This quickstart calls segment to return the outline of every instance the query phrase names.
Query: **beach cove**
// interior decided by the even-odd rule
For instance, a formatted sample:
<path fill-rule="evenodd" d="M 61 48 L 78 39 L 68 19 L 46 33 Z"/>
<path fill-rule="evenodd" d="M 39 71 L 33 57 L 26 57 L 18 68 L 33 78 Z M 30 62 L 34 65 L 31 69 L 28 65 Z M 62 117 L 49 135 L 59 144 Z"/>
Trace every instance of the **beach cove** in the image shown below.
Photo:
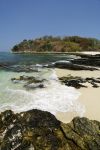
<path fill-rule="evenodd" d="M 0 58 L 0 142 L 0 146 L 1 150 L 8 149 L 23 149 L 40 150 L 42 146 L 43 150 L 47 149 L 66 150 L 68 149 L 73 150 L 78 150 L 99 149 L 100 145 L 98 141 L 99 139 L 99 129 L 100 125 L 99 120 L 99 97 L 100 85 L 99 68 L 100 62 L 99 55 L 87 55 L 82 54 L 82 56 L 69 54 L 21 54 L 1 53 Z"/>
<path fill-rule="evenodd" d="M 83 106 L 84 104 L 85 110 L 84 114 L 83 116 L 93 120 L 97 120 L 100 121 L 100 108 L 99 110 L 100 102 L 100 87 L 96 88 L 94 88 L 89 84 L 86 85 L 89 87 L 85 88 L 77 89 L 80 93 L 80 97 L 79 95 L 78 100 Z M 57 72 L 58 77 L 67 76 L 70 74 L 74 76 L 79 76 L 84 78 L 89 77 L 93 77 L 97 78 L 100 77 L 100 71 L 76 71 L 61 69 L 56 69 L 56 74 Z M 74 112 L 70 113 L 59 113 L 57 114 L 57 118 L 65 122 L 68 122 L 74 117 L 78 115 Z"/>
<path fill-rule="evenodd" d="M 70 87 L 69 85 L 65 85 L 60 82 L 59 78 L 66 77 L 70 75 L 74 77 L 89 78 L 99 78 L 100 74 L 100 71 L 95 69 L 98 68 L 99 70 L 98 61 L 99 57 L 99 53 L 93 53 L 91 54 L 83 54 L 79 53 L 75 55 L 70 53 L 64 54 L 26 54 L 21 54 L 1 53 L 1 58 L 0 83 L 1 94 L 0 98 L 1 106 L 1 111 L 8 109 L 10 109 L 16 112 L 20 112 L 25 111 L 36 108 L 37 109 L 48 111 L 55 115 L 58 119 L 64 122 L 70 122 L 74 117 L 78 116 L 83 117 L 87 117 L 91 119 L 100 121 L 99 112 L 99 107 L 100 87 L 93 88 L 91 84 L 86 82 L 85 84 L 88 88 L 84 87 L 77 89 L 76 90 L 74 86 Z M 33 83 L 33 79 L 38 80 L 38 83 Z M 92 59 L 96 62 L 93 66 Z M 89 62 L 89 66 L 84 63 L 85 62 Z M 28 80 L 32 77 L 32 81 Z M 83 63 L 81 66 L 79 63 Z M 45 80 L 42 82 L 40 81 Z"/>

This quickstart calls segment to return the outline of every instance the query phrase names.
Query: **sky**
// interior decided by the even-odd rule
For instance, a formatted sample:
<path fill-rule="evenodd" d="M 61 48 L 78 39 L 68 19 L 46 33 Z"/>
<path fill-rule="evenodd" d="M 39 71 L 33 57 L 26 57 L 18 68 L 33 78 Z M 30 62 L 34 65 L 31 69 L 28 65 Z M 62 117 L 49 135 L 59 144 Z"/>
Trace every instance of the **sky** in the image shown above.
<path fill-rule="evenodd" d="M 5 51 L 9 50 L 16 44 L 17 44 L 25 39 L 33 39 L 47 35 L 58 36 L 72 36 L 76 35 L 86 37 L 94 37 L 98 39 L 100 39 L 100 0 L 0 0 L 0 51 Z"/>

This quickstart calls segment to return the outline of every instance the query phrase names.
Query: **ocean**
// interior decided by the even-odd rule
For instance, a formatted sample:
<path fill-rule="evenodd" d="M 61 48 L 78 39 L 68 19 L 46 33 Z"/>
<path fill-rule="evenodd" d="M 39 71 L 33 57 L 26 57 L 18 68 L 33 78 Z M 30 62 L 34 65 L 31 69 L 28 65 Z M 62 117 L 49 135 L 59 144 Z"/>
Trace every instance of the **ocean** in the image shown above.
<path fill-rule="evenodd" d="M 76 112 L 79 116 L 83 116 L 85 110 L 83 106 L 77 100 L 80 95 L 80 94 L 75 88 L 66 86 L 63 84 L 61 84 L 56 74 L 56 72 L 54 68 L 49 68 L 45 66 L 49 63 L 54 63 L 54 62 L 63 60 L 64 61 L 70 61 L 70 59 L 73 59 L 74 55 L 62 54 L 13 54 L 9 52 L 0 52 L 0 66 L 1 64 L 0 71 L 0 112 L 9 109 L 13 110 L 15 112 L 21 112 L 26 111 L 32 109 L 37 109 L 51 112 L 52 114 L 56 115 L 57 112 Z M 40 80 L 43 80 L 44 88 L 32 88 L 30 89 L 25 87 L 26 81 L 23 81 L 17 80 L 17 82 L 14 82 L 10 79 L 15 78 L 19 80 L 20 76 L 29 77 L 34 77 Z M 22 70 L 18 71 L 18 68 L 21 67 L 30 66 L 36 69 L 34 69 L 30 72 Z M 17 65 L 17 69 L 16 71 L 16 67 Z"/>

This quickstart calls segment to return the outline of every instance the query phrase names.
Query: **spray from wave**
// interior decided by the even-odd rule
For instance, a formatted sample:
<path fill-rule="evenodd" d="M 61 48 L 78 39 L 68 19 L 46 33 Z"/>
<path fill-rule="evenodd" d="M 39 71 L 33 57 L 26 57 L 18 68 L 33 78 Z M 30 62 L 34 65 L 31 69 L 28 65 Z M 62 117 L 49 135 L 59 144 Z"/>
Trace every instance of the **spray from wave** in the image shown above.
<path fill-rule="evenodd" d="M 78 100 L 77 100 L 80 94 L 77 90 L 71 87 L 68 87 L 60 83 L 56 74 L 54 70 L 49 70 L 51 71 L 44 72 L 40 74 L 47 79 L 48 79 L 48 82 L 46 83 L 46 87 L 47 88 L 28 91 L 27 91 L 24 89 L 23 88 L 15 89 L 9 86 L 5 88 L 2 92 L 4 101 L 0 101 L 0 111 L 4 111 L 6 109 L 11 109 L 16 112 L 20 112 L 25 111 L 32 109 L 38 109 L 51 112 L 52 114 L 56 114 L 56 112 L 77 112 L 77 114 L 82 117 L 85 111 L 84 106 L 80 104 Z"/>

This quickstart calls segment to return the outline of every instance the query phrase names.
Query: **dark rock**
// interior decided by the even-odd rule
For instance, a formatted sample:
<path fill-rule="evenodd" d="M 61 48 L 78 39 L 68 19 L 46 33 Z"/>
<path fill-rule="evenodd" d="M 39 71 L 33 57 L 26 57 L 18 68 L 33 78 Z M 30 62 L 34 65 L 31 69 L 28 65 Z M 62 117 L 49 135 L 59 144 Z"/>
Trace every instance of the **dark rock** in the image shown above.
<path fill-rule="evenodd" d="M 12 78 L 11 80 L 15 83 L 21 83 L 23 80 L 24 86 L 25 88 L 29 90 L 30 89 L 43 88 L 45 88 L 44 84 L 42 83 L 46 80 L 44 79 L 39 79 L 35 77 L 31 76 L 23 76 L 25 75 L 21 76 L 18 78 Z"/>
<path fill-rule="evenodd" d="M 92 71 L 95 70 L 99 70 L 97 68 L 90 66 L 79 63 L 74 63 L 74 61 L 58 61 L 56 62 L 51 65 L 51 64 L 47 66 L 50 67 L 61 68 L 65 69 L 76 70 L 88 70 Z"/>
<path fill-rule="evenodd" d="M 70 123 L 66 124 L 63 123 L 57 120 L 53 115 L 48 112 L 46 112 L 38 110 L 32 110 L 25 112 L 20 113 L 15 115 L 12 111 L 8 110 L 0 114 L 0 150 L 28 150 L 32 149 L 37 150 L 99 150 L 100 148 L 100 122 L 96 121 L 92 121 L 86 118 L 81 118 L 77 117 L 73 119 Z"/>
<path fill-rule="evenodd" d="M 8 63 L 5 64 L 5 63 L 0 64 L 0 68 L 4 68 L 2 69 L 15 72 L 39 72 L 40 68 L 39 66 L 32 65 L 26 64 L 28 65 L 13 65 L 8 62 Z"/>
<path fill-rule="evenodd" d="M 43 81 L 45 80 L 42 80 L 35 78 L 37 77 L 31 76 L 23 76 L 25 75 L 21 76 L 18 78 L 13 78 L 10 80 L 15 81 L 24 81 L 30 83 L 39 83 Z"/>
<path fill-rule="evenodd" d="M 96 88 L 100 87 L 98 85 L 93 82 L 91 82 L 92 86 L 92 87 Z"/>
<path fill-rule="evenodd" d="M 82 87 L 88 87 L 86 86 L 85 86 L 79 83 L 81 81 L 76 80 L 72 79 L 74 80 L 67 81 L 65 84 L 65 85 L 74 87 L 78 89 Z"/>
<path fill-rule="evenodd" d="M 61 61 L 57 61 L 54 63 L 48 65 L 47 67 L 53 68 L 51 67 L 61 68 L 73 70 L 88 70 L 92 71 L 94 70 L 98 70 L 98 67 L 100 67 L 100 55 L 91 55 L 78 53 L 74 53 L 73 56 L 76 56 L 72 58 L 74 59 L 70 59 L 70 61 L 63 60 Z"/>
<path fill-rule="evenodd" d="M 88 87 L 82 84 L 85 83 L 89 83 L 93 86 L 92 87 L 96 88 L 100 87 L 98 84 L 100 84 L 100 79 L 98 78 L 94 79 L 96 78 L 85 78 L 77 77 L 76 75 L 76 77 L 69 75 L 71 76 L 63 77 L 59 78 L 60 81 L 65 84 L 65 85 L 74 87 L 78 89 L 78 88 L 85 87 L 85 88 Z"/>
<path fill-rule="evenodd" d="M 83 65 L 87 66 L 91 66 L 94 67 L 92 66 L 96 67 L 100 67 L 100 55 L 99 54 L 95 55 L 90 55 L 86 54 L 88 55 L 84 54 L 79 54 L 81 58 L 77 59 L 73 59 L 71 62 L 75 64 Z"/>
<path fill-rule="evenodd" d="M 24 85 L 25 88 L 30 89 L 43 88 L 45 88 L 44 84 L 40 83 L 42 84 L 38 83 L 33 84 L 35 83 L 30 83 L 32 84 L 28 84 Z"/>
<path fill-rule="evenodd" d="M 100 127 L 100 122 L 92 121 L 90 121 L 90 120 L 86 118 L 81 118 L 77 117 L 73 119 L 71 123 L 67 124 L 67 125 L 62 123 L 61 126 L 62 129 L 65 135 L 66 139 L 70 139 L 68 140 L 73 141 L 74 144 L 77 145 L 77 149 L 86 150 L 99 150 L 100 148 L 100 133 L 99 135 Z M 72 149 L 74 150 L 74 148 Z"/>
<path fill-rule="evenodd" d="M 77 64 L 72 63 L 70 62 L 71 63 L 67 62 L 69 63 L 63 62 L 57 62 L 53 65 L 55 66 L 53 67 L 66 69 L 75 70 L 91 70 L 89 71 L 98 70 L 96 68 L 88 66 Z"/>
<path fill-rule="evenodd" d="M 80 77 L 66 76 L 68 77 L 64 77 L 58 78 L 62 81 L 61 82 L 68 86 L 71 86 L 77 88 L 77 89 L 83 87 L 88 87 L 84 85 L 81 84 L 86 82 L 86 80 L 85 80 Z"/>

